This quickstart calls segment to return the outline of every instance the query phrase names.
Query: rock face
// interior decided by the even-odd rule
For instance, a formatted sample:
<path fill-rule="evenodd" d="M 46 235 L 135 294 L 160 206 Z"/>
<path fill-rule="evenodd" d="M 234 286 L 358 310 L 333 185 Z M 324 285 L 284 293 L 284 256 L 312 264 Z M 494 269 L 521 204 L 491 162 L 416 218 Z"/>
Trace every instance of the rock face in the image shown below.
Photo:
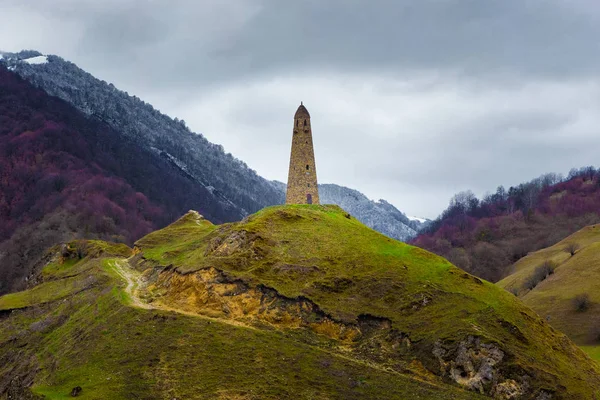
<path fill-rule="evenodd" d="M 479 338 L 475 338 L 471 336 L 465 340 L 460 342 L 457 348 L 454 348 L 454 354 L 444 348 L 441 342 L 436 342 L 433 353 L 439 360 L 441 373 L 461 385 L 483 394 L 488 393 L 492 394 L 505 392 L 504 386 L 515 386 L 520 389 L 519 385 L 514 381 L 504 381 L 502 387 L 498 387 L 498 381 L 503 380 L 496 367 L 503 361 L 504 356 L 504 352 L 495 345 L 491 344 L 482 344 Z"/>
<path fill-rule="evenodd" d="M 316 305 L 307 299 L 288 298 L 279 294 L 275 290 L 260 286 L 253 287 L 240 280 L 229 277 L 222 271 L 212 268 L 207 268 L 191 274 L 182 275 L 172 270 L 164 270 L 148 269 L 143 279 L 146 285 L 142 290 L 142 296 L 152 303 L 156 302 L 190 312 L 217 318 L 222 318 L 257 326 L 266 325 L 280 329 L 289 329 L 304 328 L 342 342 L 352 342 L 362 333 L 359 325 L 350 325 L 341 323 L 328 316 Z M 213 254 L 226 255 L 218 250 Z"/>

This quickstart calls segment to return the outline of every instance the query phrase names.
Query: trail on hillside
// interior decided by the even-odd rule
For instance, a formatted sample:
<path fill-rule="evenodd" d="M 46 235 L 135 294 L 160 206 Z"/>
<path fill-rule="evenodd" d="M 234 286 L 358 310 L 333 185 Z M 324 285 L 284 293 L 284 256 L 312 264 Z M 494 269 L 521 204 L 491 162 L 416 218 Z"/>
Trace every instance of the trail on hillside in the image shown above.
<path fill-rule="evenodd" d="M 141 274 L 131 267 L 130 266 L 127 260 L 115 260 L 113 263 L 114 269 L 117 274 L 127 282 L 127 285 L 124 290 L 128 294 L 133 306 L 145 309 L 151 309 L 156 308 L 146 302 L 142 301 L 138 295 L 138 290 Z"/>
<path fill-rule="evenodd" d="M 244 328 L 255 330 L 260 330 L 257 328 L 235 320 L 211 317 L 201 314 L 170 307 L 159 302 L 148 303 L 139 297 L 139 289 L 141 285 L 141 273 L 132 268 L 127 259 L 113 260 L 112 265 L 115 271 L 127 284 L 124 289 L 130 300 L 132 306 L 148 310 L 153 309 L 174 312 L 188 316 L 195 317 Z M 322 348 L 318 348 L 319 350 L 336 357 L 355 363 L 359 364 L 384 372 L 394 374 L 420 382 L 423 384 L 440 388 L 444 386 L 437 383 L 425 380 L 417 376 L 408 376 L 391 368 L 382 366 L 365 360 L 357 359 L 341 353 Z"/>
<path fill-rule="evenodd" d="M 124 289 L 130 300 L 132 306 L 144 309 L 154 309 L 175 312 L 180 314 L 202 318 L 227 324 L 256 330 L 257 328 L 248 325 L 238 321 L 227 319 L 211 317 L 201 314 L 174 308 L 157 301 L 150 303 L 142 299 L 139 294 L 139 289 L 142 285 L 140 273 L 130 266 L 128 260 L 122 259 L 113 261 L 112 265 L 115 271 L 127 284 Z"/>

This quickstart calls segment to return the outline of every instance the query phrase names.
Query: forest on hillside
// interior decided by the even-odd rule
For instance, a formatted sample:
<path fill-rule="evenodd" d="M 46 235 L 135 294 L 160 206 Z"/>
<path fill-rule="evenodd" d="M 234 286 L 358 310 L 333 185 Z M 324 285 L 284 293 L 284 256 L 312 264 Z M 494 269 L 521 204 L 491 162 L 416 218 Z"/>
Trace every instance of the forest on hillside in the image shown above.
<path fill-rule="evenodd" d="M 501 185 L 495 192 L 479 199 L 470 191 L 457 193 L 451 200 L 447 209 L 410 243 L 445 257 L 459 267 L 475 275 L 493 282 L 497 281 L 508 274 L 513 263 L 529 253 L 551 245 L 583 227 L 600 221 L 600 172 L 591 165 L 577 169 L 572 169 L 566 178 L 558 174 L 547 174 L 507 190 Z"/>
<path fill-rule="evenodd" d="M 193 181 L 167 159 L 159 154 L 141 148 L 103 122 L 87 117 L 64 101 L 48 95 L 4 68 L 0 68 L 0 294 L 23 287 L 24 280 L 33 270 L 32 262 L 47 248 L 57 243 L 83 237 L 90 239 L 96 238 L 132 244 L 136 239 L 171 222 L 190 209 L 196 209 L 216 223 L 240 219 L 244 216 L 238 209 L 225 207 L 209 190 Z"/>

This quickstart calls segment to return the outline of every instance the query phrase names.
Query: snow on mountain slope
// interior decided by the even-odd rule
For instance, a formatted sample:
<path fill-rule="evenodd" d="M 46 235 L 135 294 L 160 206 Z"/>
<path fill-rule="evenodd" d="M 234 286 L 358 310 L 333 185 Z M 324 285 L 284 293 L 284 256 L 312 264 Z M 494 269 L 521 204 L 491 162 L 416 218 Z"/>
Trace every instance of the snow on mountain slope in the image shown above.
<path fill-rule="evenodd" d="M 162 114 L 150 105 L 137 98 L 117 89 L 112 85 L 100 80 L 73 64 L 55 55 L 44 56 L 38 52 L 29 50 L 18 53 L 6 53 L 2 62 L 19 75 L 45 91 L 70 103 L 85 114 L 102 121 L 132 140 L 145 149 L 157 149 L 165 154 L 176 165 L 202 186 L 214 188 L 213 193 L 225 207 L 237 207 L 243 216 L 269 205 L 284 203 L 284 195 L 243 162 L 226 153 L 222 146 L 210 142 L 200 134 L 193 133 L 186 127 L 184 122 Z"/>
<path fill-rule="evenodd" d="M 42 56 L 37 56 L 21 60 L 31 65 L 35 65 L 44 64 L 48 62 L 48 60 L 47 56 Z"/>
<path fill-rule="evenodd" d="M 217 197 L 225 208 L 237 207 L 243 216 L 269 205 L 282 204 L 285 200 L 285 184 L 268 181 L 258 175 L 243 162 L 224 152 L 222 146 L 211 143 L 200 134 L 195 134 L 186 127 L 184 122 L 168 117 L 141 100 L 117 89 L 111 84 L 99 80 L 71 63 L 53 55 L 45 56 L 38 52 L 30 50 L 17 53 L 6 53 L 1 61 L 22 77 L 52 95 L 67 101 L 84 113 L 104 122 L 145 148 L 159 154 Z M 420 226 L 419 221 L 412 221 L 392 205 L 383 200 L 374 202 L 359 192 L 342 186 L 320 185 L 322 203 L 338 204 L 370 227 L 398 240 L 406 241 L 415 236 Z"/>

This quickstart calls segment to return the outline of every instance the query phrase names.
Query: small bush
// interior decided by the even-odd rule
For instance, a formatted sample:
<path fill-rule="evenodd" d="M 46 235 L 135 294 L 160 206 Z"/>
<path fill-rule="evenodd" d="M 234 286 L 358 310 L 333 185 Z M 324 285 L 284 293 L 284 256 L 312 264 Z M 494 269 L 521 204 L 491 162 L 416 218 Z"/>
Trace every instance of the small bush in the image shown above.
<path fill-rule="evenodd" d="M 518 296 L 519 292 L 519 289 L 516 287 L 511 287 L 508 291 L 515 296 Z"/>
<path fill-rule="evenodd" d="M 568 253 L 572 256 L 579 250 L 580 246 L 576 243 L 573 242 L 566 245 L 563 250 Z"/>
<path fill-rule="evenodd" d="M 573 303 L 574 307 L 577 312 L 583 312 L 589 309 L 590 303 L 589 295 L 587 294 L 579 294 L 573 299 Z"/>
<path fill-rule="evenodd" d="M 545 261 L 545 262 L 536 268 L 531 276 L 526 279 L 523 286 L 526 289 L 532 290 L 534 288 L 541 282 L 554 273 L 556 266 L 553 262 L 549 261 Z"/>

